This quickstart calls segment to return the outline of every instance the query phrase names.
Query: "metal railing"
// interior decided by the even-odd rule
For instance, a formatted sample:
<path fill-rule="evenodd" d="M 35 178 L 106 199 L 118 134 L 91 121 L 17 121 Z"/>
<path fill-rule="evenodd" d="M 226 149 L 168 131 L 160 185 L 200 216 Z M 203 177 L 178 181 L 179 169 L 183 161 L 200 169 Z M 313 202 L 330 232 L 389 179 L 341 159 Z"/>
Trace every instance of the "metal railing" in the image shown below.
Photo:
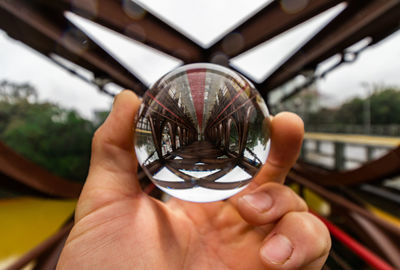
<path fill-rule="evenodd" d="M 382 125 L 353 125 L 331 124 L 322 124 L 320 125 L 307 125 L 306 128 L 307 132 L 315 132 L 332 133 L 355 134 L 372 135 L 383 136 L 387 136 L 400 137 L 400 124 Z"/>
<path fill-rule="evenodd" d="M 400 138 L 392 137 L 384 137 L 340 134 L 316 133 L 306 132 L 303 144 L 300 158 L 303 161 L 329 169 L 339 170 L 339 171 L 358 167 L 365 163 L 380 157 L 387 153 L 390 149 L 394 148 L 400 144 Z"/>

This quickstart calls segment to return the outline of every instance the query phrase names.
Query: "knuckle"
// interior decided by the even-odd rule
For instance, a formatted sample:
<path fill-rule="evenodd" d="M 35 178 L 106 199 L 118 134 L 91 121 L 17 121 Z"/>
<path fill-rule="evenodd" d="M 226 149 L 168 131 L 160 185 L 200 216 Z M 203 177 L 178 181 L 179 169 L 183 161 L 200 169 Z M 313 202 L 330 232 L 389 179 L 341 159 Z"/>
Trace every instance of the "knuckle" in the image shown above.
<path fill-rule="evenodd" d="M 115 144 L 115 143 L 110 135 L 110 132 L 107 132 L 107 128 L 103 125 L 98 128 L 94 133 L 92 140 L 92 149 L 97 149 L 101 148 L 103 149 L 108 146 L 106 145 L 111 145 Z"/>
<path fill-rule="evenodd" d="M 278 197 L 281 198 L 283 199 L 281 200 L 288 200 L 297 202 L 301 202 L 299 201 L 306 203 L 296 194 L 297 193 L 290 188 L 290 187 L 279 184 L 273 188 L 275 189 L 274 192 L 276 192 Z"/>
<path fill-rule="evenodd" d="M 299 198 L 300 208 L 302 211 L 308 211 L 309 209 L 308 205 L 305 201 L 305 200 L 300 197 L 297 198 Z"/>
<path fill-rule="evenodd" d="M 302 233 L 309 239 L 314 243 L 314 247 L 317 252 L 318 250 L 319 256 L 321 256 L 329 251 L 331 246 L 331 241 L 330 234 L 327 228 L 323 222 L 313 214 L 306 212 L 300 213 L 295 213 L 298 224 L 302 227 Z"/>
<path fill-rule="evenodd" d="M 93 148 L 98 145 L 99 145 L 100 141 L 101 141 L 102 133 L 102 126 L 100 126 L 94 133 L 92 140 L 92 148 Z"/>
<path fill-rule="evenodd" d="M 286 186 L 282 186 L 281 191 L 280 189 L 281 195 L 279 195 L 287 199 L 292 199 L 298 196 L 294 193 L 294 191 L 293 190 Z"/>
<path fill-rule="evenodd" d="M 260 188 L 271 195 L 275 200 L 279 199 L 279 201 L 283 202 L 287 202 L 283 204 L 281 204 L 281 208 L 284 210 L 289 211 L 307 211 L 308 207 L 306 203 L 294 190 L 287 186 L 277 183 L 267 183 L 262 187 Z"/>
<path fill-rule="evenodd" d="M 261 188 L 262 189 L 273 194 L 274 195 L 278 197 L 286 197 L 284 198 L 291 196 L 290 192 L 290 188 L 279 183 L 270 182 L 263 185 Z"/>

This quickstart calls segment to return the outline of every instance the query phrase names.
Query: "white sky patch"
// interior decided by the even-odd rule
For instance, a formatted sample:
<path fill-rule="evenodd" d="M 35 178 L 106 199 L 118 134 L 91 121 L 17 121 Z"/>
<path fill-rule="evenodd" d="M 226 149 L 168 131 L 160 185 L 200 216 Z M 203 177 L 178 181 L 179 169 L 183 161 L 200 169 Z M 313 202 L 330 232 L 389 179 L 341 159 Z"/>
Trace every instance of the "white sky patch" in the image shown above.
<path fill-rule="evenodd" d="M 184 182 L 184 180 L 175 174 L 165 167 L 164 167 L 156 173 L 153 177 L 154 179 L 162 181 L 175 182 Z"/>
<path fill-rule="evenodd" d="M 187 170 L 181 169 L 180 171 L 184 173 L 193 177 L 198 178 L 206 177 L 219 171 L 221 170 L 219 169 L 212 170 L 206 171 L 197 171 Z"/>
<path fill-rule="evenodd" d="M 276 91 L 272 91 L 269 95 L 268 99 L 270 104 L 275 105 L 279 102 L 280 102 L 283 97 L 291 93 L 295 88 L 300 86 L 304 84 L 306 81 L 306 77 L 302 75 L 297 75 L 297 76 L 280 86 L 279 87 Z"/>
<path fill-rule="evenodd" d="M 253 160 L 254 158 L 254 157 L 246 148 L 244 152 L 244 157 L 249 158 L 247 159 Z"/>
<path fill-rule="evenodd" d="M 59 104 L 65 108 L 74 109 L 80 112 L 85 118 L 93 118 L 93 111 L 100 110 L 109 110 L 112 103 L 112 98 L 106 94 L 102 93 L 94 86 L 83 81 L 49 60 L 49 59 L 22 43 L 9 38 L 6 33 L 0 30 L 0 57 L 1 61 L 0 74 L 0 80 L 6 80 L 19 83 L 27 82 L 32 85 L 37 89 L 40 101 L 48 101 Z"/>
<path fill-rule="evenodd" d="M 253 0 L 249 1 L 239 0 L 203 0 L 199 1 L 173 0 L 166 1 L 162 0 L 135 0 L 134 2 L 138 4 L 158 17 L 197 43 L 205 48 L 210 46 L 217 41 L 223 35 L 229 32 L 238 26 L 243 21 L 249 18 L 261 9 L 273 1 L 271 0 Z"/>
<path fill-rule="evenodd" d="M 242 167 L 236 166 L 235 168 L 231 170 L 231 171 L 215 181 L 218 182 L 233 182 L 246 180 L 251 178 L 253 177 L 241 168 Z"/>
<path fill-rule="evenodd" d="M 125 89 L 121 86 L 115 83 L 111 82 L 109 83 L 108 83 L 104 86 L 105 90 L 109 91 L 108 92 L 113 94 L 116 95 Z"/>
<path fill-rule="evenodd" d="M 355 62 L 348 64 L 344 64 L 328 74 L 325 78 L 318 81 L 317 84 L 320 93 L 337 99 L 336 103 L 344 101 L 355 96 L 366 96 L 371 89 L 365 89 L 374 84 L 379 84 L 400 86 L 400 31 L 396 32 L 381 42 L 363 51 Z"/>
<path fill-rule="evenodd" d="M 70 12 L 65 12 L 65 16 L 73 23 L 88 35 L 94 41 L 122 64 L 126 68 L 134 74 L 143 82 L 148 86 L 155 82 L 157 80 L 163 75 L 173 69 L 181 65 L 181 61 L 173 57 L 156 50 L 107 28 L 79 16 Z"/>
<path fill-rule="evenodd" d="M 148 158 L 149 156 L 149 154 L 145 146 L 137 147 L 136 145 L 135 150 L 138 161 L 138 163 L 142 165 Z"/>
<path fill-rule="evenodd" d="M 200 187 L 196 187 L 188 189 L 174 189 L 166 188 L 158 186 L 161 190 L 173 196 L 183 200 L 194 202 L 210 202 L 222 200 L 230 197 L 243 190 L 247 185 L 242 187 L 234 189 L 228 190 L 219 190 L 211 189 Z"/>
<path fill-rule="evenodd" d="M 346 6 L 345 2 L 338 5 L 287 31 L 271 39 L 248 51 L 230 60 L 232 65 L 245 73 L 254 80 L 258 82 L 264 81 L 276 68 L 293 54 L 297 49 L 303 45 L 321 29 L 341 12 Z"/>
<path fill-rule="evenodd" d="M 80 75 L 81 76 L 88 80 L 93 80 L 94 78 L 93 73 L 90 71 L 58 55 L 53 53 L 49 55 L 52 59 L 61 65 L 64 66 L 69 69 L 74 71 Z"/>
<path fill-rule="evenodd" d="M 269 154 L 270 148 L 271 140 L 268 140 L 267 145 L 263 145 L 259 140 L 257 144 L 252 150 L 255 155 L 260 159 L 262 163 L 266 163 L 265 162 Z"/>

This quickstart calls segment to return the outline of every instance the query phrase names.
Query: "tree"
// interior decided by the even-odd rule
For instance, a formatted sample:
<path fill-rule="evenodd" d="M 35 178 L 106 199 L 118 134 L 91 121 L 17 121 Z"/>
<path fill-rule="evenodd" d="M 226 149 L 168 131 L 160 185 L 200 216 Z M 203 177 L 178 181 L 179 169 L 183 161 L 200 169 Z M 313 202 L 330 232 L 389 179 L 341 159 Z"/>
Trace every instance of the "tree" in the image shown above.
<path fill-rule="evenodd" d="M 91 138 L 96 128 L 95 124 L 83 118 L 75 111 L 62 108 L 55 104 L 48 102 L 38 102 L 37 97 L 37 92 L 34 87 L 26 83 L 20 84 L 3 81 L 0 84 L 0 140 L 22 155 L 59 176 L 76 181 L 83 181 L 87 174 L 89 164 L 90 152 Z"/>
<path fill-rule="evenodd" d="M 338 124 L 345 124 L 362 125 L 363 123 L 363 113 L 365 100 L 362 99 L 358 97 L 356 97 L 346 102 L 340 107 L 335 116 L 335 120 L 334 121 Z"/>
<path fill-rule="evenodd" d="M 379 87 L 374 90 L 372 95 L 368 98 L 370 102 L 371 112 L 371 123 L 374 124 L 384 125 L 391 124 L 400 124 L 400 89 L 393 87 Z"/>
<path fill-rule="evenodd" d="M 355 97 L 345 102 L 339 108 L 321 108 L 319 111 L 309 114 L 309 118 L 306 125 L 316 126 L 324 124 L 334 125 L 337 132 L 343 132 L 346 125 L 361 126 L 366 124 L 366 114 L 370 115 L 370 125 L 396 125 L 400 124 L 400 88 L 398 87 L 381 85 L 373 85 L 372 90 L 372 94 L 364 98 L 359 97 Z"/>

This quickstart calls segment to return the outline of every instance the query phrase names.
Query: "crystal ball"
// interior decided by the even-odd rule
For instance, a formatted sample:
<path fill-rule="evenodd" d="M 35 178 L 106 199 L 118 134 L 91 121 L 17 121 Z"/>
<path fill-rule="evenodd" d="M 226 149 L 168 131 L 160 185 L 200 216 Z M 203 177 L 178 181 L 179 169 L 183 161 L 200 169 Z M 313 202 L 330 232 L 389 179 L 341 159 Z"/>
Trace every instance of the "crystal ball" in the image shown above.
<path fill-rule="evenodd" d="M 250 182 L 267 158 L 270 144 L 270 117 L 266 104 L 251 82 L 237 73 L 227 68 L 212 64 L 199 63 L 182 66 L 163 76 L 145 94 L 136 119 L 135 140 L 135 149 L 138 161 L 147 175 L 156 186 L 171 196 L 184 200 L 195 202 L 208 202 L 226 199 L 244 189 Z"/>

